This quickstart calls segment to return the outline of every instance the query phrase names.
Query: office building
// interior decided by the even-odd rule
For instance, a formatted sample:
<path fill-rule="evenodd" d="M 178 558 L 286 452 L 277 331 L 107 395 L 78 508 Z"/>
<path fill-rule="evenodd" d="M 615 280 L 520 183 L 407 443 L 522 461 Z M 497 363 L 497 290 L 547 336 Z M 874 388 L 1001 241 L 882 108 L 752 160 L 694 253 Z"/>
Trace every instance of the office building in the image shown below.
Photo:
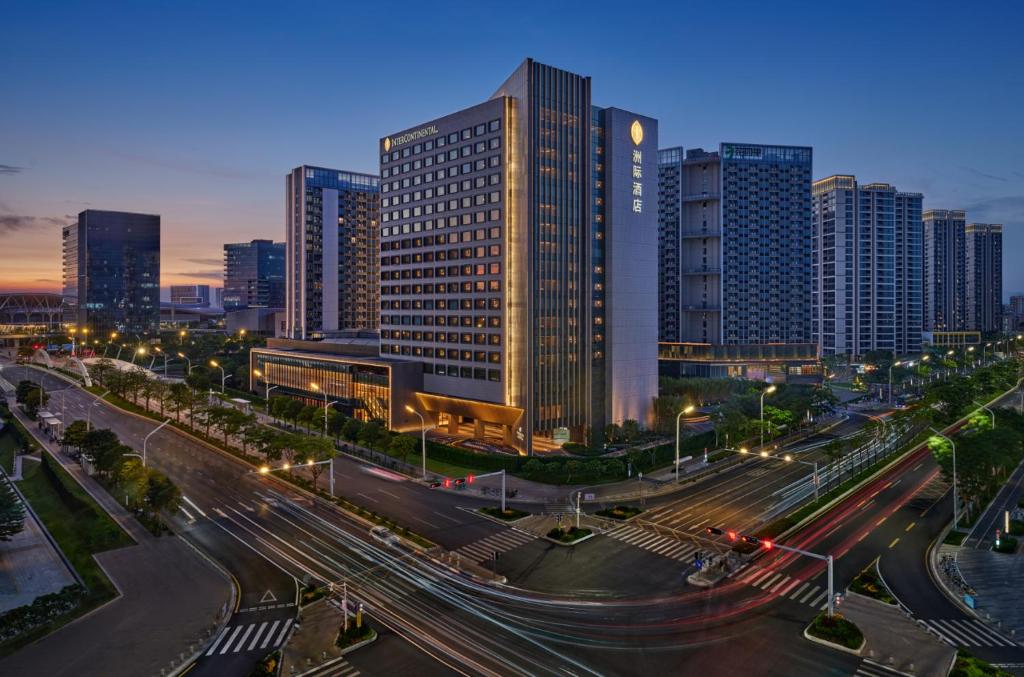
<path fill-rule="evenodd" d="M 814 227 L 812 239 L 812 341 L 820 346 L 822 355 L 847 355 L 860 358 L 870 351 L 889 351 L 899 356 L 920 350 L 923 314 L 922 261 L 922 194 L 904 193 L 885 183 L 858 184 L 854 176 L 836 175 L 814 182 L 812 189 L 812 215 Z"/>
<path fill-rule="evenodd" d="M 665 372 L 698 376 L 747 376 L 747 364 L 765 364 L 763 344 L 801 344 L 800 355 L 811 353 L 811 182 L 812 148 L 804 147 L 723 143 L 715 153 L 691 148 L 680 161 L 678 149 L 665 149 L 659 196 L 660 232 L 660 326 L 664 339 L 660 354 L 676 356 Z M 768 375 L 771 380 L 810 375 L 809 369 L 784 360 L 770 360 L 771 364 L 790 365 Z M 730 359 L 710 358 L 718 345 L 730 346 Z M 672 348 L 675 343 L 703 345 L 697 352 Z M 678 208 L 680 215 L 676 226 L 674 212 Z M 678 255 L 674 249 L 678 232 Z M 679 179 L 673 178 L 678 166 Z"/>
<path fill-rule="evenodd" d="M 224 292 L 224 287 L 217 287 L 213 289 L 214 295 L 214 305 L 219 308 L 223 308 L 224 298 L 223 300 Z"/>
<path fill-rule="evenodd" d="M 500 425 L 500 440 L 523 451 L 569 440 L 599 442 L 606 422 L 650 421 L 653 399 L 657 392 L 657 209 L 657 121 L 621 110 L 591 106 L 591 79 L 526 59 L 488 101 L 381 138 L 381 355 L 423 362 L 424 393 L 418 400 L 424 414 L 452 429 L 472 422 L 476 436 L 487 435 L 487 426 Z"/>
<path fill-rule="evenodd" d="M 961 210 L 931 209 L 923 213 L 923 272 L 924 328 L 930 332 L 961 331 L 967 328 L 965 311 L 966 293 L 965 250 L 965 212 Z"/>
<path fill-rule="evenodd" d="M 378 176 L 303 165 L 293 170 L 286 177 L 286 223 L 287 335 L 295 339 L 318 338 L 346 330 L 377 329 L 379 321 L 379 280 L 378 276 L 380 197 Z"/>
<path fill-rule="evenodd" d="M 187 305 L 199 307 L 210 307 L 210 285 L 172 285 L 170 289 L 170 303 L 177 305 Z"/>
<path fill-rule="evenodd" d="M 658 216 L 659 240 L 658 255 L 659 259 L 658 270 L 659 342 L 680 342 L 682 333 L 681 328 L 682 313 L 680 305 L 680 294 L 683 282 L 681 275 L 680 261 L 682 252 L 682 183 L 684 151 L 680 146 L 659 150 L 658 157 Z"/>
<path fill-rule="evenodd" d="M 979 331 L 984 335 L 1000 332 L 1002 327 L 1002 225 L 972 223 L 965 226 L 965 319 L 968 329 Z"/>
<path fill-rule="evenodd" d="M 259 239 L 244 243 L 224 244 L 224 284 L 221 307 L 226 311 L 237 310 L 252 307 L 285 307 L 285 244 L 263 239 Z"/>
<path fill-rule="evenodd" d="M 67 303 L 64 321 L 93 332 L 104 333 L 115 331 L 127 335 L 156 333 L 159 328 L 160 240 L 160 216 L 112 211 L 87 210 L 79 214 L 77 223 L 64 227 L 62 233 L 63 291 Z"/>
<path fill-rule="evenodd" d="M 1024 294 L 1011 294 L 1009 301 L 1009 312 L 1015 317 L 1020 318 L 1024 318 Z"/>

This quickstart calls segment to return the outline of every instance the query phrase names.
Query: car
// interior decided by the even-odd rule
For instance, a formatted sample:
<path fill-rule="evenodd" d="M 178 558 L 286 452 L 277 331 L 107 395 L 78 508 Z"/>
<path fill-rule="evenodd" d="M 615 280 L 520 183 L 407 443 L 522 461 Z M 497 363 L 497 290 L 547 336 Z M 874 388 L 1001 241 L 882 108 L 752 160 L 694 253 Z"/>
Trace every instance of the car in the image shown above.
<path fill-rule="evenodd" d="M 399 538 L 386 527 L 380 526 L 376 526 L 370 529 L 371 538 L 389 547 L 396 547 L 399 543 Z"/>
<path fill-rule="evenodd" d="M 429 483 L 429 488 L 433 489 L 442 487 L 443 483 L 438 481 L 434 481 Z"/>
<path fill-rule="evenodd" d="M 459 488 L 463 487 L 466 483 L 466 479 L 464 478 L 458 478 L 454 480 L 454 485 Z"/>

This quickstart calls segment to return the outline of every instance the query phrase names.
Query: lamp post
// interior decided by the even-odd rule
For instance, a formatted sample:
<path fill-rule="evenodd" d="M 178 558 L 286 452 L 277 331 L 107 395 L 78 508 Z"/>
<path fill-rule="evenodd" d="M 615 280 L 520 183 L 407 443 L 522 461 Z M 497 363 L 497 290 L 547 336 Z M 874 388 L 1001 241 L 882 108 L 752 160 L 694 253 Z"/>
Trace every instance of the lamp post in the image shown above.
<path fill-rule="evenodd" d="M 895 366 L 901 366 L 902 362 L 898 361 L 894 361 L 890 366 L 888 370 L 888 397 L 889 405 L 892 406 L 893 400 L 892 371 Z"/>
<path fill-rule="evenodd" d="M 77 328 L 73 327 L 68 329 L 70 334 L 71 342 L 71 355 L 74 356 L 76 349 L 76 340 Z"/>
<path fill-rule="evenodd" d="M 125 344 L 121 344 L 118 349 L 117 353 L 115 357 L 115 361 L 118 361 L 121 353 L 124 348 L 127 347 Z"/>
<path fill-rule="evenodd" d="M 278 385 L 271 386 L 265 378 L 264 381 L 266 388 L 265 398 L 266 404 L 266 412 L 269 416 L 269 395 L 270 391 L 279 387 Z M 262 377 L 263 373 L 258 369 L 254 369 L 253 374 L 258 378 Z"/>
<path fill-rule="evenodd" d="M 209 363 L 211 366 L 220 369 L 222 375 L 221 390 L 221 394 L 225 394 L 225 385 L 227 377 L 223 368 L 216 360 L 211 359 Z"/>
<path fill-rule="evenodd" d="M 325 438 L 327 434 L 327 416 L 328 408 L 334 404 L 335 404 L 339 401 L 333 401 L 328 404 L 328 395 L 326 390 L 321 389 L 319 385 L 315 383 L 310 383 L 311 390 L 322 392 L 324 399 L 324 419 L 323 424 L 324 434 Z M 242 330 L 243 334 L 244 330 Z"/>
<path fill-rule="evenodd" d="M 134 365 L 136 356 L 145 355 L 147 351 L 145 347 L 139 346 L 133 353 L 131 364 Z"/>
<path fill-rule="evenodd" d="M 760 400 L 760 446 L 764 447 L 764 400 L 765 396 L 776 391 L 776 385 L 771 385 L 761 393 Z"/>
<path fill-rule="evenodd" d="M 180 332 L 179 330 L 179 345 L 183 345 L 185 337 L 187 336 L 187 332 L 185 330 L 181 330 Z"/>
<path fill-rule="evenodd" d="M 680 433 L 681 417 L 685 414 L 691 414 L 695 409 L 694 405 L 689 405 L 677 414 L 676 423 L 675 463 L 675 480 L 677 484 L 679 480 L 680 448 Z"/>
<path fill-rule="evenodd" d="M 959 526 L 958 493 L 957 488 L 956 461 L 956 446 L 953 439 L 932 427 L 931 430 L 937 437 L 944 439 L 950 443 L 952 450 L 952 473 L 953 481 L 952 483 L 953 495 L 954 523 L 953 528 L 958 530 Z"/>
<path fill-rule="evenodd" d="M 421 445 L 422 467 L 422 479 L 427 480 L 426 453 L 426 440 L 425 435 L 428 430 L 433 428 L 433 426 L 428 427 L 425 421 L 425 417 L 416 410 L 410 405 L 406 405 L 405 408 L 408 412 L 415 414 L 421 421 Z"/>
<path fill-rule="evenodd" d="M 190 359 L 183 353 L 179 351 L 177 354 L 178 356 L 186 361 L 187 365 L 187 375 L 191 375 L 192 368 L 192 364 Z"/>
<path fill-rule="evenodd" d="M 146 467 L 147 450 L 148 440 L 151 437 L 161 429 L 172 421 L 168 418 L 155 429 L 145 436 L 143 443 L 143 451 L 141 457 L 143 467 Z"/>

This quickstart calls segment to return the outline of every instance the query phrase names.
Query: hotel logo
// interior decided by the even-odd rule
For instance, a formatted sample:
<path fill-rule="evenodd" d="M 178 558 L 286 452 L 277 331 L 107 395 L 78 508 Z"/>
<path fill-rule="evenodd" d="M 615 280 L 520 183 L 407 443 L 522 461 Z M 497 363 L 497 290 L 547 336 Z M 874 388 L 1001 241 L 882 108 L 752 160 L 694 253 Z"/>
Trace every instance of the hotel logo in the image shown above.
<path fill-rule="evenodd" d="M 383 143 L 383 147 L 385 152 L 389 152 L 391 148 L 392 144 L 390 137 L 386 137 Z"/>
<path fill-rule="evenodd" d="M 396 147 L 410 142 L 438 134 L 435 124 L 426 127 L 399 135 L 394 137 L 385 137 L 383 141 L 383 148 L 385 152 L 389 152 L 392 147 Z"/>
<path fill-rule="evenodd" d="M 643 140 L 644 134 L 642 126 L 638 120 L 634 120 L 630 128 L 630 134 L 634 145 L 639 146 Z"/>

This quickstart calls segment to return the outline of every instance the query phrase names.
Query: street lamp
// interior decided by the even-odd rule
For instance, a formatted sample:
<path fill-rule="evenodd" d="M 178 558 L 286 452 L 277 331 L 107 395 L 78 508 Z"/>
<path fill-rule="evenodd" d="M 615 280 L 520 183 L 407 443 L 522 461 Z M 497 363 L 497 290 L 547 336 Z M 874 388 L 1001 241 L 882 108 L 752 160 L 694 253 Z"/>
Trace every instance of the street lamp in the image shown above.
<path fill-rule="evenodd" d="M 785 454 L 783 458 L 787 462 L 796 462 L 813 467 L 813 481 L 815 502 L 819 501 L 819 482 L 818 465 L 817 461 L 805 461 L 796 459 L 790 454 Z"/>
<path fill-rule="evenodd" d="M 77 328 L 73 327 L 68 329 L 72 343 L 71 354 L 74 357 L 76 348 L 76 340 Z"/>
<path fill-rule="evenodd" d="M 958 493 L 957 488 L 956 461 L 956 446 L 953 439 L 932 427 L 931 430 L 937 437 L 944 439 L 950 443 L 952 450 L 952 478 L 954 521 L 953 529 L 959 529 Z"/>
<path fill-rule="evenodd" d="M 421 421 L 421 445 L 422 467 L 422 479 L 427 480 L 426 453 L 426 433 L 429 429 L 433 429 L 433 426 L 428 427 L 422 414 L 421 414 L 410 405 L 405 406 L 406 411 L 415 414 Z"/>
<path fill-rule="evenodd" d="M 893 401 L 892 378 L 892 372 L 893 368 L 897 366 L 901 366 L 903 363 L 899 361 L 894 361 L 890 366 L 888 370 L 888 395 L 889 405 L 892 406 Z"/>
<path fill-rule="evenodd" d="M 187 332 L 184 330 L 180 330 L 179 333 L 179 345 L 183 345 L 185 337 L 187 336 Z"/>
<path fill-rule="evenodd" d="M 190 359 L 183 353 L 179 351 L 177 354 L 180 358 L 184 359 L 187 363 L 187 375 L 191 375 L 192 368 L 192 364 Z"/>
<path fill-rule="evenodd" d="M 151 437 L 161 429 L 171 422 L 169 418 L 144 437 L 142 455 L 134 453 L 127 453 L 122 455 L 129 456 L 135 456 L 141 458 L 143 467 L 146 467 L 147 449 L 148 440 Z"/>
<path fill-rule="evenodd" d="M 760 446 L 764 446 L 764 400 L 765 396 L 776 391 L 776 385 L 771 385 L 761 393 L 760 400 Z"/>
<path fill-rule="evenodd" d="M 338 401 L 332 401 L 328 404 L 328 395 L 326 390 L 320 388 L 318 384 L 314 383 L 310 383 L 310 388 L 314 391 L 322 392 L 324 397 L 324 435 L 326 438 L 327 432 L 327 416 L 328 408 L 334 404 L 338 403 Z"/>
<path fill-rule="evenodd" d="M 270 385 L 268 380 L 264 379 L 264 381 L 266 388 L 265 398 L 266 404 L 266 412 L 269 416 L 269 395 L 270 391 L 279 387 L 279 385 Z M 258 369 L 254 369 L 253 374 L 258 378 L 262 377 L 263 373 Z"/>
<path fill-rule="evenodd" d="M 123 349 L 127 347 L 127 345 L 125 344 L 121 344 L 118 349 L 118 351 L 115 357 L 115 361 L 119 361 L 119 358 L 121 353 Z"/>
<path fill-rule="evenodd" d="M 691 414 L 695 409 L 694 405 L 688 405 L 678 413 L 676 420 L 676 433 L 675 456 L 675 480 L 677 484 L 679 480 L 680 448 L 680 431 L 681 417 L 685 414 Z"/>
<path fill-rule="evenodd" d="M 211 366 L 220 369 L 222 375 L 221 394 L 225 394 L 225 385 L 227 377 L 223 368 L 216 360 L 211 359 L 209 363 Z"/>
<path fill-rule="evenodd" d="M 133 353 L 131 364 L 135 364 L 135 357 L 138 355 L 145 355 L 147 351 L 145 347 L 139 346 Z"/>

